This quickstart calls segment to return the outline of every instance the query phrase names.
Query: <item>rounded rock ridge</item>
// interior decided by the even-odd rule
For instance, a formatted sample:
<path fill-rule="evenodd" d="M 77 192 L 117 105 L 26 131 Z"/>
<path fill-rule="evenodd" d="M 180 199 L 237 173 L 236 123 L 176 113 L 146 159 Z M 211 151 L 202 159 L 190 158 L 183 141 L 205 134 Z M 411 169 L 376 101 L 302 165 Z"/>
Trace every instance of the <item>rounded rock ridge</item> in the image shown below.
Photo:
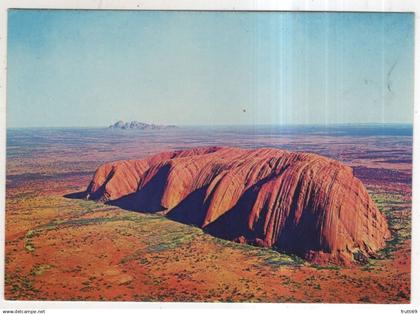
<path fill-rule="evenodd" d="M 354 176 L 351 168 L 339 162 L 313 153 L 293 152 L 273 148 L 243 149 L 232 147 L 201 147 L 193 149 L 165 152 L 140 160 L 117 161 L 99 166 L 86 191 L 87 198 L 111 203 L 121 207 L 142 212 L 162 213 L 171 219 L 200 227 L 212 235 L 237 242 L 269 247 L 288 253 L 292 253 L 317 263 L 347 264 L 364 260 L 385 246 L 386 240 L 390 238 L 387 221 L 369 195 L 361 181 Z"/>

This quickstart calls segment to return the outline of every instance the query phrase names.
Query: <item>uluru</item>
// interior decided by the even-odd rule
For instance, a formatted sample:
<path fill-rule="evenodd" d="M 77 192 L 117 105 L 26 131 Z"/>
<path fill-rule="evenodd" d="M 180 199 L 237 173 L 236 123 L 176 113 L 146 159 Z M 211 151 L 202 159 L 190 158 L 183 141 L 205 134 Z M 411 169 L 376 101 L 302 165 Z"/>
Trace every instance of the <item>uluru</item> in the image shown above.
<path fill-rule="evenodd" d="M 165 152 L 139 160 L 118 161 L 104 164 L 97 169 L 86 191 L 86 198 L 111 203 L 134 211 L 165 214 L 168 218 L 184 223 L 196 225 L 212 235 L 233 241 L 267 247 L 286 253 L 295 254 L 312 262 L 321 263 L 348 264 L 365 260 L 383 247 L 390 236 L 386 219 L 372 200 L 362 182 L 354 176 L 351 168 L 337 161 L 313 153 L 293 152 L 273 148 L 245 149 L 230 147 L 201 147 L 192 149 Z"/>

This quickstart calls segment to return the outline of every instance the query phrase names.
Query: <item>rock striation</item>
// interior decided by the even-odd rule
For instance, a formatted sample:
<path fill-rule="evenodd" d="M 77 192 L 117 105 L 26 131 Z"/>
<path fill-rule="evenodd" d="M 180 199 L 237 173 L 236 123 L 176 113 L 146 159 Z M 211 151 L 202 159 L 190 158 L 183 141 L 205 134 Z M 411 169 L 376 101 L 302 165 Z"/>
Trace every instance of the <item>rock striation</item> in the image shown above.
<path fill-rule="evenodd" d="M 149 129 L 153 130 L 157 129 L 161 129 L 176 128 L 176 126 L 172 125 L 162 125 L 150 124 L 136 121 L 126 122 L 119 120 L 121 121 L 118 121 L 114 124 L 109 126 L 109 128 L 114 129 L 137 129 L 144 130 Z"/>
<path fill-rule="evenodd" d="M 87 198 L 111 203 L 128 209 L 145 212 L 158 212 L 180 222 L 197 225 L 213 235 L 238 242 L 273 248 L 280 251 L 295 254 L 313 262 L 345 264 L 364 260 L 383 247 L 390 234 L 385 217 L 378 209 L 360 180 L 354 176 L 351 168 L 337 161 L 314 154 L 267 148 L 250 150 L 227 147 L 204 147 L 188 150 L 165 152 L 140 160 L 117 161 L 99 166 L 86 191 Z"/>

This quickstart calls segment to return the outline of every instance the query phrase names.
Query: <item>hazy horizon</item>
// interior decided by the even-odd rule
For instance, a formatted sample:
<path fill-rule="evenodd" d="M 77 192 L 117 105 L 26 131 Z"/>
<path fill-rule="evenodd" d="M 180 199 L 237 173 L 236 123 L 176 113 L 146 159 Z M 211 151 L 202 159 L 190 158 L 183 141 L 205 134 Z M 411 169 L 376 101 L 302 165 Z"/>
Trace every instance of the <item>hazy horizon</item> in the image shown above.
<path fill-rule="evenodd" d="M 184 124 L 174 125 L 180 128 L 231 128 L 241 128 L 246 127 L 253 128 L 251 127 L 261 128 L 268 127 L 283 128 L 308 127 L 323 128 L 346 127 L 372 127 L 376 126 L 381 127 L 404 127 L 413 128 L 413 123 L 403 123 L 395 122 L 383 123 L 379 122 L 377 123 L 374 122 L 370 123 L 341 123 L 319 124 L 250 124 L 207 124 L 209 125 L 201 124 Z M 86 126 L 16 126 L 7 126 L 7 129 L 50 129 L 79 129 L 107 129 L 111 124 L 106 125 Z M 129 132 L 136 129 L 123 129 Z M 169 131 L 174 129 L 162 129 Z M 126 122 L 132 122 L 130 121 L 123 121 Z"/>
<path fill-rule="evenodd" d="M 105 127 L 120 120 L 184 126 L 303 125 L 371 124 L 413 124 L 414 50 L 414 15 L 410 13 L 235 12 L 130 11 L 22 10 L 9 10 L 8 19 L 7 128 L 34 127 Z"/>

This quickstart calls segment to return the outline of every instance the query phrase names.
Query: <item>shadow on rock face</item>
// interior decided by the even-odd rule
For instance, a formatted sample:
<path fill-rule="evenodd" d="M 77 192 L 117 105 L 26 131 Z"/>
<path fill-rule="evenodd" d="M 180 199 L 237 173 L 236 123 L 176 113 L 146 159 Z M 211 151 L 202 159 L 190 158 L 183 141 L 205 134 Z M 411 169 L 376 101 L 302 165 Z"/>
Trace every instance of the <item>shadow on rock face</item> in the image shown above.
<path fill-rule="evenodd" d="M 190 194 L 169 212 L 166 216 L 167 217 L 172 220 L 186 224 L 190 224 L 200 226 L 205 218 L 206 213 L 205 209 L 201 205 L 205 197 L 206 186 L 195 191 Z"/>
<path fill-rule="evenodd" d="M 141 191 L 137 191 L 139 192 L 132 193 L 115 200 L 106 202 L 106 204 L 119 207 L 123 209 L 136 212 L 147 213 L 156 213 L 166 210 L 151 199 L 145 202 L 146 194 Z M 143 205 L 146 203 L 147 205 Z"/>

